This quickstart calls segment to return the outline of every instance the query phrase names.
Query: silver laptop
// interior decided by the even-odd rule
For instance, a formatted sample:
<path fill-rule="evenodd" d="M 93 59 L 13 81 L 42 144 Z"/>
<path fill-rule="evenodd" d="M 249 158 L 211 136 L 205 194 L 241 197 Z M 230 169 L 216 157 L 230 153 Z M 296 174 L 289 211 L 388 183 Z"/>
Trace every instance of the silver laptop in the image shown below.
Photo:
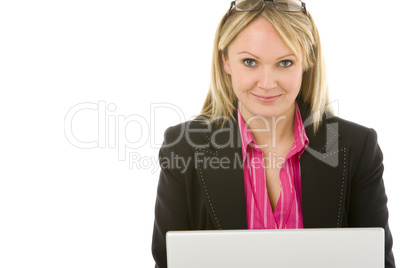
<path fill-rule="evenodd" d="M 378 268 L 384 268 L 384 230 L 380 228 L 340 228 L 338 229 L 309 229 L 275 230 L 234 230 L 200 231 L 169 231 L 166 235 L 168 268 L 220 268 L 224 267 L 237 268 L 275 267 L 288 268 L 346 268 L 351 267 Z"/>

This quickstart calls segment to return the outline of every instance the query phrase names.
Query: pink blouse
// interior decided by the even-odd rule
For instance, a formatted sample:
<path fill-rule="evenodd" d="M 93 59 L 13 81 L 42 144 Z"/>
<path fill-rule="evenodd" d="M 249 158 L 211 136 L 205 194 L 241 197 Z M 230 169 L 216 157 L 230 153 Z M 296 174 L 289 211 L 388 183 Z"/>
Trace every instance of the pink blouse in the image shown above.
<path fill-rule="evenodd" d="M 280 173 L 281 192 L 275 209 L 273 212 L 270 202 L 266 186 L 264 163 L 264 154 L 262 150 L 258 148 L 258 145 L 244 121 L 238 107 L 238 121 L 242 140 L 243 168 L 248 229 L 292 229 L 303 228 L 301 196 L 300 157 L 308 145 L 309 141 L 306 135 L 299 109 L 296 101 L 294 128 L 294 141 L 290 150 L 285 159 L 279 159 L 274 155 L 266 156 L 270 167 L 271 165 L 281 166 Z"/>

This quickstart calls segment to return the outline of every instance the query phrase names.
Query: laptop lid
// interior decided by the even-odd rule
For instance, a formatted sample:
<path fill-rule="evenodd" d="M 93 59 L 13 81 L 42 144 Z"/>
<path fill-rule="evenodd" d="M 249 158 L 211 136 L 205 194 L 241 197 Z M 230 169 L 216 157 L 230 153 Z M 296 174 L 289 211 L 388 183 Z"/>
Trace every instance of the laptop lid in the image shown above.
<path fill-rule="evenodd" d="M 201 231 L 169 231 L 166 235 L 168 268 L 206 268 L 220 268 L 224 267 L 239 268 L 269 267 L 294 268 L 324 268 L 343 268 L 354 267 L 377 268 L 384 267 L 384 230 L 380 228 L 337 228 L 335 229 L 300 229 L 278 230 L 223 230 Z"/>

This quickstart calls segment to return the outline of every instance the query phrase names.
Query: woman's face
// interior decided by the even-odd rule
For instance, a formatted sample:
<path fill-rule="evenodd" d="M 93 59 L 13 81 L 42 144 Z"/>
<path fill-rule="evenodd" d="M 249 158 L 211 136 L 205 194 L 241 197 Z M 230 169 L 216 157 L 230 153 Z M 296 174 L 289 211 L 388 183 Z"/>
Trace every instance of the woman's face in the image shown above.
<path fill-rule="evenodd" d="M 241 105 L 240 111 L 244 119 L 247 120 L 254 116 L 262 116 L 266 118 L 276 117 L 284 115 L 293 117 L 295 100 L 299 92 L 301 86 L 303 70 L 301 62 L 298 62 L 296 57 L 293 53 L 283 42 L 270 23 L 264 18 L 260 17 L 248 25 L 235 39 L 228 47 L 228 55 L 226 59 L 222 56 L 224 63 L 224 69 L 231 77 L 233 88 L 236 95 Z"/>

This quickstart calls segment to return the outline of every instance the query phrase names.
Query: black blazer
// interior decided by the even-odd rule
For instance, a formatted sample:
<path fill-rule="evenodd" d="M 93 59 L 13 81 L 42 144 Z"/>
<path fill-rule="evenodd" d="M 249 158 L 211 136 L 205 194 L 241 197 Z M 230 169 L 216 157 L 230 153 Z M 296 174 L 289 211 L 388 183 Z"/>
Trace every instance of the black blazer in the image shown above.
<path fill-rule="evenodd" d="M 237 111 L 233 111 L 236 120 L 229 120 L 222 130 L 214 125 L 204 125 L 194 119 L 169 128 L 165 131 L 164 142 L 159 152 L 159 160 L 161 168 L 156 201 L 152 251 L 157 267 L 167 267 L 165 233 L 170 230 L 243 229 L 247 229 L 246 211 L 242 162 L 241 139 L 237 121 Z M 383 155 L 378 145 L 375 131 L 334 116 L 324 117 L 323 122 L 316 134 L 313 134 L 306 105 L 299 106 L 310 144 L 300 158 L 303 222 L 304 228 L 373 227 L 382 227 L 385 231 L 385 267 L 395 267 L 392 249 L 392 238 L 388 223 L 387 199 L 382 177 L 383 171 Z"/>

